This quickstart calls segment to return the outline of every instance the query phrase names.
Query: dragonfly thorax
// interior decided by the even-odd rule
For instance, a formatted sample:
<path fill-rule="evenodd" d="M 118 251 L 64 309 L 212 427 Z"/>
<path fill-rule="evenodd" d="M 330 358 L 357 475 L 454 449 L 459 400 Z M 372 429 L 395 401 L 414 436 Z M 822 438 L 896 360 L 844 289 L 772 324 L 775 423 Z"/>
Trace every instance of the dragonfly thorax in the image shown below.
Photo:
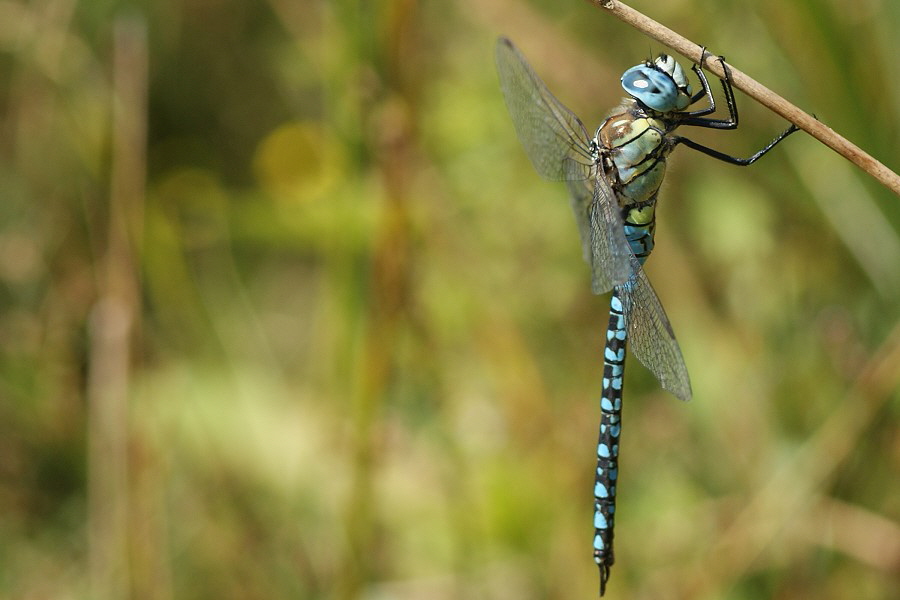
<path fill-rule="evenodd" d="M 664 113 L 682 110 L 691 103 L 691 88 L 681 65 L 670 56 L 661 53 L 654 62 L 649 61 L 626 70 L 621 79 L 622 85 L 626 92 L 652 110 Z"/>
<path fill-rule="evenodd" d="M 672 149 L 666 138 L 667 126 L 662 120 L 648 115 L 634 100 L 628 99 L 606 119 L 597 131 L 596 142 L 603 150 L 605 171 L 615 182 L 614 187 L 619 196 L 620 205 L 625 208 L 630 205 L 647 202 L 654 199 L 665 174 L 666 157 Z"/>

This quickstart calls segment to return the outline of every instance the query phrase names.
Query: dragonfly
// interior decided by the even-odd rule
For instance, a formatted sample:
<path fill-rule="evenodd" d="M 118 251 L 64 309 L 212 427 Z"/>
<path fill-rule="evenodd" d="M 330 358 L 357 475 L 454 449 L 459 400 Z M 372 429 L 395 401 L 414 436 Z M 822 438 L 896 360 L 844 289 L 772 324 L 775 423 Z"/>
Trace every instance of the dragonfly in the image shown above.
<path fill-rule="evenodd" d="M 685 402 L 693 395 L 686 365 L 668 317 L 642 266 L 654 248 L 656 199 L 664 177 L 667 157 L 680 144 L 727 163 L 746 167 L 756 161 L 797 129 L 793 124 L 749 158 L 737 158 L 674 133 L 678 127 L 687 126 L 729 130 L 738 128 L 739 116 L 727 67 L 723 57 L 717 57 L 726 75 L 721 80 L 729 117 L 720 119 L 710 117 L 716 110 L 715 98 L 702 67 L 709 55 L 704 47 L 699 62 L 691 67 L 702 87 L 694 94 L 683 67 L 670 56 L 662 54 L 624 71 L 620 83 L 628 95 L 590 136 L 581 120 L 553 95 L 510 40 L 501 36 L 496 46 L 496 62 L 503 96 L 520 141 L 538 174 L 546 179 L 566 182 L 582 245 L 583 257 L 590 267 L 592 291 L 597 295 L 612 291 L 605 343 L 594 493 L 594 526 L 593 555 L 600 572 L 600 596 L 604 594 L 614 560 L 613 543 L 626 343 L 634 356 L 654 375 L 663 388 Z M 705 99 L 707 105 L 692 111 L 687 109 Z"/>

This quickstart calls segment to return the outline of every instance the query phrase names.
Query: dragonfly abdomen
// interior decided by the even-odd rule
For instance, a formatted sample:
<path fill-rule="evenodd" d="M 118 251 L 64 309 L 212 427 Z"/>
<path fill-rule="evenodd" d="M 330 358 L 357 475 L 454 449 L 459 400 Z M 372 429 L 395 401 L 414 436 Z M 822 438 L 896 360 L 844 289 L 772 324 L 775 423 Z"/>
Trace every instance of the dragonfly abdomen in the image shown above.
<path fill-rule="evenodd" d="M 623 221 L 625 237 L 630 246 L 632 252 L 642 266 L 654 248 L 655 220 L 655 199 L 643 207 L 634 207 L 626 210 Z"/>
<path fill-rule="evenodd" d="M 600 570 L 601 588 L 599 594 L 603 595 L 614 559 L 613 546 L 616 485 L 618 472 L 618 453 L 621 424 L 621 409 L 626 339 L 627 335 L 624 311 L 617 288 L 611 296 L 610 316 L 604 355 L 603 386 L 601 396 L 601 415 L 597 451 L 597 463 L 594 493 L 594 528 L 594 558 Z"/>

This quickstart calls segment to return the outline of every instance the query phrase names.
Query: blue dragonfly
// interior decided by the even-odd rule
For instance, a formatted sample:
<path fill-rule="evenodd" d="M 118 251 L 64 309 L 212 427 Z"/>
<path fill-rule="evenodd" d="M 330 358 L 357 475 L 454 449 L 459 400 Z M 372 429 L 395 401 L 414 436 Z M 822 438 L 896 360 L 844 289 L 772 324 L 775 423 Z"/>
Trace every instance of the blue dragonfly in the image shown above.
<path fill-rule="evenodd" d="M 602 294 L 612 290 L 605 346 L 594 496 L 594 558 L 600 570 L 600 596 L 604 594 L 614 560 L 613 535 L 626 341 L 630 343 L 632 353 L 652 372 L 663 388 L 686 402 L 692 394 L 688 372 L 671 324 L 642 267 L 654 247 L 656 198 L 665 173 L 667 156 L 680 144 L 728 163 L 743 166 L 752 164 L 798 128 L 791 126 L 749 158 L 737 158 L 673 133 L 680 125 L 730 130 L 738 127 L 738 113 L 726 65 L 718 58 L 727 76 L 721 82 L 729 114 L 727 119 L 709 118 L 716 108 L 714 96 L 701 66 L 708 55 L 704 49 L 699 63 L 692 66 L 702 88 L 694 95 L 683 68 L 671 57 L 664 54 L 626 70 L 620 81 L 628 96 L 602 123 L 591 138 L 581 120 L 554 97 L 510 40 L 500 37 L 496 47 L 496 61 L 503 95 L 519 138 L 538 174 L 547 179 L 566 181 L 581 238 L 584 259 L 590 267 L 593 293 Z M 686 109 L 705 98 L 709 105 L 693 112 Z"/>

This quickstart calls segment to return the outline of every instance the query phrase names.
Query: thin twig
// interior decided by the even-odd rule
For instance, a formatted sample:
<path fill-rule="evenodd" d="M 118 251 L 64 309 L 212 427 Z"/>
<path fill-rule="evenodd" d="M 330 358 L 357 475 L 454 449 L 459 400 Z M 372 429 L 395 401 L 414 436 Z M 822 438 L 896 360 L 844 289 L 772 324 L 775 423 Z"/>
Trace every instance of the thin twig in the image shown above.
<path fill-rule="evenodd" d="M 133 589 L 129 523 L 130 499 L 129 495 L 131 438 L 128 403 L 132 379 L 132 350 L 140 325 L 139 259 L 136 255 L 141 231 L 146 173 L 147 34 L 145 22 L 139 17 L 122 17 L 113 21 L 111 112 L 111 174 L 106 247 L 103 256 L 98 259 L 97 299 L 89 323 L 90 347 L 86 396 L 88 401 L 88 486 L 89 576 L 91 597 L 113 599 L 129 597 Z"/>
<path fill-rule="evenodd" d="M 727 64 L 731 82 L 733 86 L 792 123 L 858 166 L 895 193 L 900 196 L 900 176 L 830 128 L 731 65 Z M 632 8 L 616 0 L 587 0 L 602 8 L 666 46 L 688 58 L 699 61 L 703 48 Z M 707 60 L 702 67 L 723 79 L 725 75 L 719 62 Z"/>

